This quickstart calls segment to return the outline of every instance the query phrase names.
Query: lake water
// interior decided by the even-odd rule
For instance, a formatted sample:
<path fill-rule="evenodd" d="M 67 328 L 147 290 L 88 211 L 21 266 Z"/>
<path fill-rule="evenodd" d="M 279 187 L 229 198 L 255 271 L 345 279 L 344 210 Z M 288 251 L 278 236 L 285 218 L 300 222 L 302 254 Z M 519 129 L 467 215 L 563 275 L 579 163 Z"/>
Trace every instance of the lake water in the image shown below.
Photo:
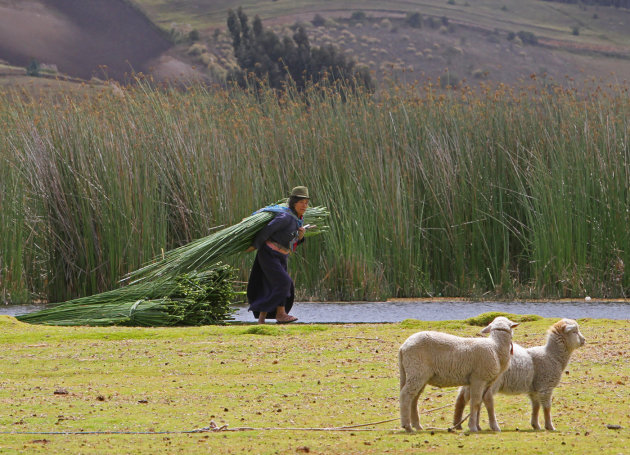
<path fill-rule="evenodd" d="M 615 302 L 572 301 L 550 302 L 475 302 L 458 300 L 448 301 L 404 301 L 345 303 L 296 303 L 291 311 L 292 315 L 298 317 L 299 322 L 310 323 L 364 323 L 397 322 L 407 319 L 415 319 L 429 321 L 452 320 L 466 319 L 486 312 L 497 311 L 515 314 L 535 314 L 543 317 L 576 319 L 587 318 L 630 319 L 630 303 L 621 301 Z M 246 306 L 240 306 L 235 316 L 237 321 L 255 321 L 252 313 L 248 312 Z"/>
<path fill-rule="evenodd" d="M 406 319 L 414 319 L 430 321 L 466 319 L 486 312 L 497 311 L 515 314 L 535 314 L 543 317 L 556 318 L 570 318 L 574 319 L 587 318 L 630 319 L 630 301 L 588 301 L 584 300 L 545 302 L 500 302 L 452 300 L 427 301 L 401 300 L 399 301 L 339 303 L 296 303 L 290 312 L 302 323 L 370 323 L 399 322 Z M 45 307 L 44 305 L 0 305 L 0 314 L 15 316 L 39 310 Z M 247 311 L 247 306 L 236 306 L 235 320 L 241 322 L 255 322 L 253 315 Z"/>

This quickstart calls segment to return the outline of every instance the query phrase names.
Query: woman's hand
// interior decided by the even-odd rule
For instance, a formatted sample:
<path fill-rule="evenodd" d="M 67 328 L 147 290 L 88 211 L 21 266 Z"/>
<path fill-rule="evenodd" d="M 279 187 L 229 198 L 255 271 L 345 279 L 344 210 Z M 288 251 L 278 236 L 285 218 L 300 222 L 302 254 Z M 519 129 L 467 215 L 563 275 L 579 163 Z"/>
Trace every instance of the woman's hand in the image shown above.
<path fill-rule="evenodd" d="M 305 231 L 305 228 L 303 227 L 299 227 L 298 230 L 298 239 L 301 240 L 303 239 Z"/>

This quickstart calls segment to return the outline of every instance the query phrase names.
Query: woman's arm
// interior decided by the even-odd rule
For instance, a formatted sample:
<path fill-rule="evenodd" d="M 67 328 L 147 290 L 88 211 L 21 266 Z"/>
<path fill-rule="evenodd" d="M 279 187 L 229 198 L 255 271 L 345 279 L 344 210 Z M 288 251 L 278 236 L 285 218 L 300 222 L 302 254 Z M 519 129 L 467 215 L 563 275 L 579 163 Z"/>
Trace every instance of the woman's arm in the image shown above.
<path fill-rule="evenodd" d="M 254 239 L 253 244 L 254 249 L 257 249 L 270 238 L 272 234 L 284 228 L 289 224 L 291 220 L 290 215 L 278 214 L 264 227 L 257 233 Z"/>

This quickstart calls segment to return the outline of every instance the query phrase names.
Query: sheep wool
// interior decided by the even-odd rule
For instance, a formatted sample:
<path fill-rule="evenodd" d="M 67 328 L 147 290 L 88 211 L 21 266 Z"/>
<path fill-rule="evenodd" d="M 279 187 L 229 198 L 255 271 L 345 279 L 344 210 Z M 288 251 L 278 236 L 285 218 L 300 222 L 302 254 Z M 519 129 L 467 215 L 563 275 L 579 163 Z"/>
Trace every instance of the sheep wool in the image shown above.
<path fill-rule="evenodd" d="M 490 428 L 495 431 L 500 431 L 494 411 L 494 401 L 493 396 L 497 393 L 514 395 L 521 394 L 527 394 L 532 404 L 531 424 L 534 429 L 539 429 L 538 414 L 542 404 L 545 421 L 545 429 L 550 430 L 555 430 L 551 416 L 551 405 L 553 390 L 559 384 L 562 374 L 569 362 L 570 356 L 575 349 L 585 344 L 585 338 L 581 333 L 577 321 L 570 319 L 562 319 L 554 324 L 548 329 L 546 345 L 526 348 L 514 343 L 513 356 L 508 368 L 496 381 L 491 387 L 489 392 L 484 395 L 483 401 L 488 413 Z M 460 423 L 464 408 L 470 399 L 470 388 L 465 386 L 460 388 L 456 402 L 453 420 L 456 428 L 461 428 Z"/>
<path fill-rule="evenodd" d="M 471 415 L 469 426 L 471 431 L 479 431 L 478 412 L 472 412 L 480 408 L 483 395 L 503 371 L 507 369 L 510 362 L 512 343 L 512 329 L 518 325 L 504 317 L 497 317 L 481 333 L 490 334 L 489 338 L 464 338 L 440 332 L 428 331 L 419 332 L 409 337 L 399 349 L 400 391 L 400 408 L 401 426 L 410 433 L 415 429 L 421 429 L 417 406 L 419 397 L 427 384 L 439 387 L 449 387 L 467 385 L 470 391 Z"/>

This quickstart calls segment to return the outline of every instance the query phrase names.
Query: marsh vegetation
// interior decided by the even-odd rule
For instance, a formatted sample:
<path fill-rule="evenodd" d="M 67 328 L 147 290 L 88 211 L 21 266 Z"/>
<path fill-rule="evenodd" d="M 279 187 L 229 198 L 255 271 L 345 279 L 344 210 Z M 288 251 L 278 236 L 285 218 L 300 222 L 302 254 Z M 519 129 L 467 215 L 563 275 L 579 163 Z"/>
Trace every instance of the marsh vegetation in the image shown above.
<path fill-rule="evenodd" d="M 312 188 L 315 204 L 329 207 L 331 231 L 308 244 L 291 264 L 301 299 L 366 300 L 411 296 L 621 297 L 628 294 L 630 199 L 629 99 L 627 86 L 590 87 L 581 91 L 567 90 L 534 80 L 528 88 L 486 87 L 444 93 L 431 86 L 392 87 L 375 95 L 329 87 L 286 93 L 215 90 L 203 86 L 159 88 L 143 83 L 79 98 L 72 96 L 41 100 L 11 90 L 0 95 L 0 242 L 0 287 L 5 301 L 22 302 L 37 298 L 60 301 L 113 288 L 124 274 L 171 249 L 241 220 L 258 208 L 285 195 L 291 186 L 300 183 Z M 238 257 L 233 265 L 247 272 L 251 257 Z"/>

